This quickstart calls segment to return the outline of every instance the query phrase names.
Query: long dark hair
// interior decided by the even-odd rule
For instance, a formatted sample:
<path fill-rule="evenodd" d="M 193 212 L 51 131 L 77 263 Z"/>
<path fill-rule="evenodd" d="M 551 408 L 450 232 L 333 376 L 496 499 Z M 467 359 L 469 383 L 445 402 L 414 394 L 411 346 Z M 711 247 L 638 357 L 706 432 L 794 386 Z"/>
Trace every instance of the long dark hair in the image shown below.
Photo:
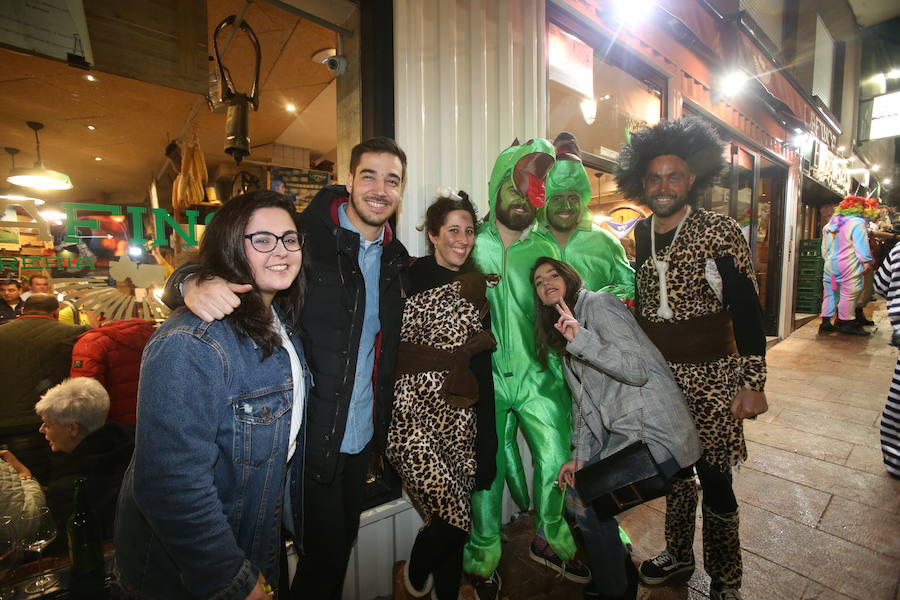
<path fill-rule="evenodd" d="M 530 278 L 532 282 L 534 293 L 535 317 L 534 328 L 538 357 L 542 365 L 546 368 L 549 351 L 562 356 L 566 345 L 566 340 L 554 327 L 560 316 L 555 306 L 545 306 L 539 298 L 533 283 L 537 269 L 544 265 L 549 265 L 562 277 L 566 287 L 564 299 L 569 308 L 573 310 L 576 302 L 577 296 L 583 285 L 582 278 L 573 267 L 564 262 L 545 256 L 537 259 L 532 268 Z"/>
<path fill-rule="evenodd" d="M 246 226 L 256 210 L 269 207 L 280 208 L 288 212 L 296 225 L 297 230 L 302 236 L 302 225 L 292 201 L 277 192 L 259 191 L 236 196 L 224 204 L 213 217 L 205 231 L 199 249 L 198 259 L 199 265 L 198 275 L 205 280 L 217 276 L 232 282 L 251 283 L 255 286 L 251 291 L 240 294 L 241 303 L 228 318 L 231 323 L 240 334 L 250 337 L 263 351 L 263 358 L 270 356 L 276 347 L 281 345 L 281 338 L 274 328 L 271 312 L 267 311 L 256 285 L 245 253 L 244 234 Z M 277 293 L 273 302 L 285 327 L 297 332 L 306 287 L 307 253 L 303 251 L 300 273 L 290 287 Z"/>

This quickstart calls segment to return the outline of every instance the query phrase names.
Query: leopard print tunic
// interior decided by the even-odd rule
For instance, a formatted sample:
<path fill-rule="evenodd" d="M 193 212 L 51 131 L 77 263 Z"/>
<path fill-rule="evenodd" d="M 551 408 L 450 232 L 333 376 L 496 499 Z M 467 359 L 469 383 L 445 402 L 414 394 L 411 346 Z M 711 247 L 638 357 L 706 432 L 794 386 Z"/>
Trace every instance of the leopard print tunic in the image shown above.
<path fill-rule="evenodd" d="M 467 531 L 471 528 L 470 496 L 474 487 L 476 418 L 474 408 L 456 408 L 446 403 L 439 392 L 448 371 L 428 371 L 412 375 L 406 373 L 397 378 L 394 389 L 395 396 L 387 443 L 386 455 L 401 475 L 408 493 L 422 511 L 426 526 L 435 514 L 454 526 Z M 454 282 L 415 294 L 407 300 L 402 319 L 401 341 L 426 345 L 442 350 L 453 351 L 483 329 L 478 308 L 460 295 L 460 282 Z"/>
<path fill-rule="evenodd" d="M 670 261 L 666 277 L 669 303 L 673 313 L 672 320 L 677 321 L 720 312 L 725 309 L 715 259 L 724 256 L 733 256 L 738 271 L 756 282 L 749 249 L 736 222 L 731 218 L 701 209 L 692 212 L 687 218 L 681 232 L 672 244 L 657 252 L 657 259 Z M 747 452 L 741 423 L 731 416 L 731 402 L 741 387 L 762 391 L 765 380 L 765 359 L 761 356 L 730 355 L 712 362 L 694 364 L 668 363 L 686 398 L 703 446 L 703 459 L 725 471 L 747 458 Z M 642 317 L 658 323 L 663 321 L 656 313 L 659 306 L 658 276 L 650 260 L 646 260 L 635 272 Z"/>

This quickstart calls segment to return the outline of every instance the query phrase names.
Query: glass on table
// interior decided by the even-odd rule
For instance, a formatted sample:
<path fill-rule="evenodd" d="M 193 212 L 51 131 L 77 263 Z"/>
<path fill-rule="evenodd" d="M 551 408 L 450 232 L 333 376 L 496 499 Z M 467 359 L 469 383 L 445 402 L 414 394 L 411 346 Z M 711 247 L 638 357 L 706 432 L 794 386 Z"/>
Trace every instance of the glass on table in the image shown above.
<path fill-rule="evenodd" d="M 16 526 L 16 518 L 8 515 L 2 515 L 0 518 L 0 582 L 4 579 L 18 562 L 19 556 L 19 544 L 18 529 Z M 16 591 L 14 587 L 10 586 L 8 587 L 0 587 L 0 600 L 9 600 L 15 597 Z"/>
<path fill-rule="evenodd" d="M 58 583 L 59 577 L 54 574 L 45 574 L 41 555 L 45 547 L 51 543 L 57 536 L 57 530 L 56 525 L 48 507 L 42 506 L 31 512 L 23 514 L 21 518 L 22 530 L 26 533 L 21 539 L 22 545 L 25 550 L 37 552 L 40 572 L 40 576 L 25 587 L 25 592 L 31 594 L 45 591 Z"/>

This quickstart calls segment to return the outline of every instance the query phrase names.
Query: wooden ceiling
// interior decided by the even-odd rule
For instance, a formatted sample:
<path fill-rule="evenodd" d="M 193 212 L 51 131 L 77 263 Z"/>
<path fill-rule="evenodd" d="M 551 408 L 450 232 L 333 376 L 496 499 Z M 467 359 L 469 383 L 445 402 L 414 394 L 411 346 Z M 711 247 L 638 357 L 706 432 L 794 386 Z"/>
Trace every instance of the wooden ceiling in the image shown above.
<path fill-rule="evenodd" d="M 42 122 L 46 128 L 40 132 L 42 158 L 46 167 L 67 173 L 74 183 L 74 190 L 42 194 L 51 205 L 61 202 L 104 202 L 119 204 L 144 201 L 151 180 L 165 164 L 164 148 L 179 134 L 200 95 L 97 71 L 90 72 L 97 80 L 87 81 L 85 72 L 60 62 L 0 48 L 0 145 L 19 148 L 16 166 L 30 166 L 36 160 L 34 136 L 24 123 L 30 120 Z M 302 113 L 335 78 L 324 66 L 310 61 L 313 52 L 336 45 L 336 33 L 264 2 L 252 2 L 243 16 L 258 36 L 262 50 L 259 111 L 250 115 L 251 160 L 266 160 L 271 157 L 271 144 L 302 115 L 306 121 L 316 116 Z M 193 123 L 210 164 L 224 159 L 225 113 L 211 113 L 204 100 Z M 253 59 L 247 39 L 239 34 L 222 59 L 231 72 L 239 91 L 248 92 Z M 239 12 L 244 0 L 209 0 L 207 7 L 210 55 L 212 55 L 212 31 L 225 16 Z M 319 137 L 311 149 L 313 157 L 331 152 L 336 144 L 336 133 Z M 4 185 L 10 162 L 6 155 L 0 161 L 0 185 Z M 314 105 L 318 111 L 337 110 L 320 102 Z M 296 114 L 285 110 L 287 102 L 296 105 Z M 225 30 L 219 44 L 228 36 Z"/>

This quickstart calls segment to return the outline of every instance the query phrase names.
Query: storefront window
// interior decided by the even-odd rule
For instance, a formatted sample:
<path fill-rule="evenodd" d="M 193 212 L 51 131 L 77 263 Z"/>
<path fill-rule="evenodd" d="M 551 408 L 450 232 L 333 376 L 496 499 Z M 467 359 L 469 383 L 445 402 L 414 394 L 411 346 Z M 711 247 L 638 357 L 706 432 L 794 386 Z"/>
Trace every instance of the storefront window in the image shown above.
<path fill-rule="evenodd" d="M 631 130 L 658 123 L 663 113 L 663 82 L 644 72 L 645 66 L 632 65 L 627 54 L 610 52 L 607 44 L 601 49 L 595 48 L 551 23 L 550 32 L 549 130 L 552 136 L 561 131 L 568 131 L 575 135 L 582 151 L 607 160 L 615 160 L 622 145 L 628 142 Z M 640 67 L 632 71 L 629 66 Z"/>
<path fill-rule="evenodd" d="M 616 44 L 612 44 L 594 31 L 577 23 L 565 20 L 565 29 L 554 23 L 549 24 L 549 104 L 548 137 L 552 139 L 560 132 L 567 131 L 576 136 L 591 183 L 592 196 L 589 208 L 594 216 L 594 223 L 617 237 L 623 245 L 629 260 L 634 261 L 633 225 L 650 213 L 646 208 L 624 197 L 618 190 L 612 174 L 621 147 L 629 141 L 632 130 L 657 124 L 665 114 L 666 78 Z"/>
<path fill-rule="evenodd" d="M 781 241 L 780 230 L 783 217 L 782 208 L 784 204 L 786 180 L 786 169 L 761 156 L 759 164 L 759 172 L 757 200 L 752 221 L 755 223 L 755 241 L 754 267 L 757 274 L 761 301 L 766 314 L 772 319 L 772 311 L 768 310 L 769 306 L 777 307 L 777 298 L 774 293 L 780 286 L 780 268 L 779 259 L 781 251 Z"/>
<path fill-rule="evenodd" d="M 752 249 L 755 243 L 752 238 L 752 230 L 756 229 L 757 224 L 751 220 L 753 199 L 754 156 L 742 149 L 738 150 L 736 165 L 737 182 L 736 203 L 736 217 L 748 244 Z"/>

